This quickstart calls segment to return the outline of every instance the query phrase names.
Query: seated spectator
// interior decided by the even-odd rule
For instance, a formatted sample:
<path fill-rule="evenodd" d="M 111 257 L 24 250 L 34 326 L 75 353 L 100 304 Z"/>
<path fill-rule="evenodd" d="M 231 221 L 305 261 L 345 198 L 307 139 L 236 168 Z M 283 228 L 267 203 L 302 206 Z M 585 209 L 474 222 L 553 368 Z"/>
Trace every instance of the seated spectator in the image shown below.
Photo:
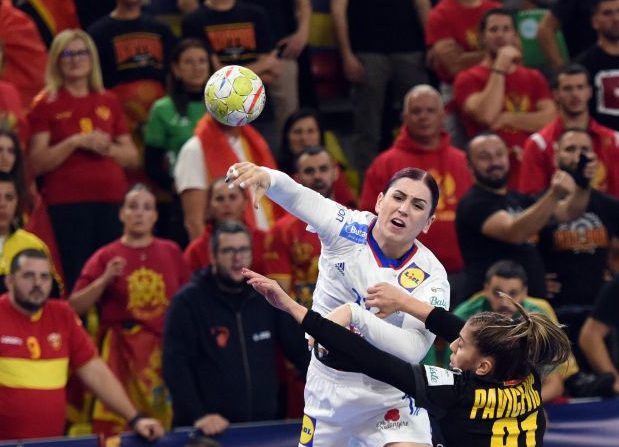
<path fill-rule="evenodd" d="M 540 231 L 538 247 L 543 258 L 547 274 L 548 295 L 562 324 L 566 325 L 566 333 L 576 345 L 582 325 L 592 310 L 594 297 L 598 294 L 608 272 L 608 259 L 611 248 L 611 238 L 619 236 L 619 200 L 594 189 L 588 188 L 587 192 L 589 199 L 583 214 L 570 221 L 548 225 Z M 586 188 L 589 182 L 584 171 L 589 170 L 590 178 L 595 179 L 592 173 L 598 171 L 595 166 L 595 156 L 592 139 L 585 130 L 566 130 L 559 138 L 555 153 L 556 167 L 569 173 Z M 574 352 L 579 362 L 583 361 L 580 351 L 575 347 Z"/>
<path fill-rule="evenodd" d="M 601 125 L 589 114 L 588 103 L 592 95 L 591 84 L 587 70 L 582 66 L 573 64 L 560 69 L 553 80 L 553 95 L 558 108 L 558 117 L 529 137 L 525 143 L 521 169 L 527 174 L 520 178 L 518 190 L 528 194 L 537 194 L 547 188 L 555 168 L 557 141 L 566 129 L 586 129 L 592 140 L 594 152 L 597 156 L 598 168 L 592 179 L 591 186 L 619 198 L 619 138 L 615 130 Z"/>
<path fill-rule="evenodd" d="M 5 276 L 9 274 L 10 266 L 14 256 L 24 249 L 34 249 L 43 251 L 50 260 L 53 283 L 52 297 L 58 297 L 63 296 L 64 292 L 62 279 L 56 270 L 51 260 L 50 251 L 45 243 L 34 234 L 21 228 L 19 224 L 23 208 L 23 195 L 24 191 L 20 190 L 17 179 L 10 174 L 3 172 L 1 167 L 4 160 L 0 156 L 0 294 L 6 292 Z M 6 136 L 1 136 L 0 141 L 0 155 L 3 151 L 2 145 Z"/>
<path fill-rule="evenodd" d="M 34 98 L 45 85 L 45 69 L 47 61 L 47 50 L 33 20 L 26 14 L 13 6 L 13 1 L 3 0 L 0 4 L 0 45 L 3 55 L 3 68 L 1 74 L 1 79 L 15 86 L 20 95 L 22 107 L 28 107 Z"/>
<path fill-rule="evenodd" d="M 592 27 L 590 18 L 592 7 L 598 0 L 556 0 L 551 5 L 539 25 L 538 38 L 540 46 L 545 55 L 547 63 L 551 69 L 557 70 L 567 63 L 561 52 L 556 40 L 556 32 L 562 30 L 566 43 L 569 55 L 573 58 L 577 56 L 596 41 L 596 34 Z"/>
<path fill-rule="evenodd" d="M 487 10 L 502 6 L 499 2 L 491 0 L 481 0 L 472 2 L 467 0 L 444 0 L 437 3 L 430 11 L 425 28 L 425 42 L 428 49 L 428 60 L 441 81 L 440 89 L 447 112 L 445 126 L 455 146 L 463 148 L 468 141 L 455 108 L 453 89 L 453 82 L 456 75 L 462 71 L 480 63 L 484 57 L 479 32 L 479 22 L 482 16 Z"/>
<path fill-rule="evenodd" d="M 103 89 L 99 61 L 96 48 L 90 37 L 83 30 L 65 30 L 56 36 L 51 46 L 47 69 L 47 83 L 43 93 L 37 100 L 29 116 L 32 135 L 28 152 L 33 175 L 40 178 L 41 197 L 48 210 L 54 235 L 58 245 L 67 288 L 71 290 L 85 261 L 96 249 L 118 237 L 121 230 L 118 221 L 118 211 L 128 187 L 124 169 L 138 166 L 138 153 L 128 132 L 120 104 L 113 94 Z"/>
<path fill-rule="evenodd" d="M 609 340 L 612 331 L 617 329 L 619 325 L 619 301 L 617 298 L 619 295 L 619 275 L 609 283 L 604 286 L 598 295 L 593 311 L 590 316 L 585 322 L 580 332 L 579 340 L 578 344 L 593 370 L 598 373 L 611 373 L 614 378 L 614 392 L 619 395 L 619 369 L 613 360 L 607 344 L 616 343 L 616 338 Z"/>
<path fill-rule="evenodd" d="M 483 290 L 478 294 L 464 301 L 453 310 L 453 314 L 466 321 L 470 316 L 487 311 L 498 312 L 510 316 L 518 314 L 517 309 L 509 299 L 504 298 L 502 294 L 507 294 L 516 302 L 522 305 L 527 311 L 540 313 L 545 315 L 558 324 L 556 316 L 552 308 L 548 302 L 542 299 L 528 297 L 527 276 L 523 267 L 513 261 L 503 260 L 497 262 L 490 267 L 486 273 Z M 542 402 L 549 402 L 561 396 L 564 390 L 563 380 L 565 376 L 571 375 L 579 371 L 573 358 L 570 363 L 563 367 L 563 371 L 559 370 L 549 373 L 544 379 L 542 387 Z M 451 350 L 446 348 L 444 365 L 448 365 L 448 361 Z"/>
<path fill-rule="evenodd" d="M 202 234 L 188 245 L 184 252 L 184 259 L 192 272 L 210 265 L 211 261 L 209 246 L 214 227 L 220 222 L 226 220 L 234 220 L 243 222 L 247 205 L 247 198 L 244 191 L 238 185 L 230 189 L 223 178 L 219 178 L 209 185 L 207 192 L 207 206 L 206 223 Z M 251 267 L 257 271 L 264 271 L 263 256 L 265 236 L 264 231 L 248 226 L 251 235 L 253 255 Z"/>
<path fill-rule="evenodd" d="M 504 141 L 509 150 L 511 168 L 509 182 L 511 188 L 517 187 L 522 148 L 527 137 L 532 133 L 540 129 L 555 117 L 555 109 L 546 80 L 539 71 L 525 67 L 520 64 L 521 56 L 514 18 L 509 11 L 502 9 L 490 9 L 484 15 L 480 24 L 485 55 L 481 63 L 459 73 L 454 81 L 454 96 L 469 139 L 482 131 L 489 130 L 495 131 Z"/>
<path fill-rule="evenodd" d="M 181 147 L 193 134 L 196 124 L 206 111 L 204 101 L 204 87 L 210 75 L 208 53 L 202 41 L 195 39 L 187 39 L 179 43 L 172 54 L 171 65 L 167 80 L 167 95 L 155 102 L 152 107 L 144 131 L 144 142 L 145 146 L 144 159 L 146 173 L 163 195 L 158 202 L 159 219 L 156 232 L 163 237 L 172 238 L 183 247 L 187 245 L 188 239 L 182 223 L 182 210 L 179 199 L 174 188 L 173 172 Z"/>
<path fill-rule="evenodd" d="M 295 111 L 289 116 L 284 123 L 279 154 L 278 165 L 282 171 L 292 176 L 296 171 L 296 158 L 307 148 L 321 146 L 325 148 L 329 154 L 337 163 L 339 172 L 334 187 L 334 200 L 348 207 L 356 207 L 356 195 L 359 185 L 359 173 L 351 166 L 336 137 L 331 131 L 324 131 L 317 110 L 306 108 Z"/>
<path fill-rule="evenodd" d="M 507 146 L 497 134 L 483 134 L 471 140 L 467 154 L 469 165 L 475 179 L 475 184 L 460 200 L 456 213 L 456 230 L 465 265 L 466 283 L 464 287 L 465 296 L 470 296 L 482 288 L 486 269 L 499 259 L 510 259 L 524 266 L 528 277 L 529 291 L 532 296 L 546 297 L 543 260 L 535 244 L 536 234 L 553 218 L 561 222 L 570 220 L 582 213 L 588 200 L 588 195 L 585 189 L 576 186 L 570 174 L 559 170 L 554 174 L 549 189 L 539 198 L 518 194 L 507 187 L 510 166 Z"/>
<path fill-rule="evenodd" d="M 458 244 L 455 227 L 455 212 L 459 200 L 472 185 L 472 176 L 468 169 L 464 152 L 450 145 L 450 136 L 443 130 L 444 110 L 440 94 L 431 86 L 422 84 L 411 89 L 405 96 L 402 117 L 403 124 L 397 137 L 392 146 L 373 160 L 365 176 L 360 204 L 360 209 L 373 211 L 376 198 L 381 191 L 379 186 L 385 184 L 394 173 L 408 166 L 414 166 L 430 172 L 440 188 L 440 199 L 437 205 L 433 231 L 420 235 L 420 241 L 427 245 L 442 263 L 448 272 L 452 295 L 451 303 L 456 304 L 459 300 L 458 285 L 462 280 L 459 274 L 464 267 Z"/>
<path fill-rule="evenodd" d="M 171 391 L 175 426 L 194 426 L 208 435 L 222 432 L 232 423 L 274 419 L 279 412 L 277 395 L 278 383 L 275 368 L 276 347 L 279 342 L 288 358 L 302 371 L 306 370 L 310 358 L 303 332 L 290 317 L 272 308 L 245 281 L 241 271 L 250 265 L 252 260 L 251 237 L 245 226 L 233 221 L 224 221 L 217 226 L 210 241 L 212 266 L 196 273 L 190 282 L 177 292 L 169 309 L 165 327 L 163 360 L 165 381 Z"/>
<path fill-rule="evenodd" d="M 119 215 L 124 230 L 121 238 L 99 249 L 86 263 L 69 299 L 69 303 L 78 314 L 84 315 L 95 305 L 99 316 L 97 343 L 102 348 L 102 358 L 117 377 L 142 414 L 157 418 L 169 429 L 171 422 L 171 409 L 161 370 L 161 349 L 164 320 L 169 303 L 173 295 L 189 278 L 189 271 L 182 258 L 182 252 L 174 242 L 153 237 L 153 230 L 157 217 L 154 195 L 143 185 L 137 184 L 127 193 Z M 126 421 L 113 414 L 106 402 L 97 400 L 92 410 L 93 431 L 110 434 L 119 433 L 127 429 Z"/>
<path fill-rule="evenodd" d="M 29 342 L 0 344 L 0 362 L 4 373 L 0 379 L 0 401 L 4 410 L 0 412 L 0 440 L 58 437 L 64 435 L 66 407 L 65 388 L 70 372 L 74 372 L 91 391 L 109 405 L 114 412 L 123 418 L 134 431 L 152 441 L 162 436 L 165 431 L 158 420 L 144 417 L 138 412 L 127 396 L 118 380 L 98 355 L 95 347 L 75 314 L 64 301 L 48 299 L 52 285 L 51 267 L 47 256 L 42 250 L 26 249 L 16 254 L 13 258 L 7 280 L 8 293 L 0 298 L 1 335 L 3 339 L 25 340 Z"/>
<path fill-rule="evenodd" d="M 218 122 L 207 112 L 197 124 L 194 135 L 182 147 L 174 170 L 175 184 L 177 191 L 180 196 L 184 215 L 184 222 L 191 242 L 203 233 L 207 204 L 206 189 L 214 179 L 225 176 L 229 166 L 240 161 L 248 161 L 269 167 L 275 167 L 276 163 L 268 145 L 260 133 L 250 124 L 238 127 L 229 127 Z M 256 209 L 247 203 L 244 220 L 249 226 L 265 230 L 269 228 L 277 217 L 274 205 L 264 197 Z"/>

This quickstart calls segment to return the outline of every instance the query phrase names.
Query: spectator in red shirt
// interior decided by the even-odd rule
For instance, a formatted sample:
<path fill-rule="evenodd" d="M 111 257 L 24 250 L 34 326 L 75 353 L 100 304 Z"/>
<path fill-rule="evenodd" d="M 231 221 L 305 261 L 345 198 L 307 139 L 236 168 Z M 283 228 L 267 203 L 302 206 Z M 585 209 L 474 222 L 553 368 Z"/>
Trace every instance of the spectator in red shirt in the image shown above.
<path fill-rule="evenodd" d="M 517 188 L 522 147 L 527 137 L 547 124 L 555 115 L 555 109 L 546 80 L 539 71 L 523 67 L 520 63 L 522 56 L 519 44 L 514 18 L 508 10 L 498 8 L 489 10 L 483 16 L 480 25 L 485 52 L 485 56 L 481 63 L 458 74 L 454 84 L 455 99 L 469 139 L 485 130 L 493 130 L 498 134 L 508 147 L 510 155 L 510 169 L 509 188 Z"/>
<path fill-rule="evenodd" d="M 429 247 L 445 267 L 450 277 L 454 302 L 458 302 L 457 274 L 462 271 L 464 266 L 458 244 L 455 228 L 455 213 L 459 200 L 472 185 L 473 181 L 467 165 L 465 153 L 450 144 L 450 138 L 443 128 L 444 109 L 440 94 L 430 85 L 419 85 L 410 90 L 405 97 L 402 118 L 403 124 L 393 145 L 374 159 L 367 171 L 363 187 L 360 204 L 360 209 L 372 211 L 378 194 L 382 191 L 379 185 L 384 185 L 394 173 L 406 167 L 415 166 L 430 172 L 439 185 L 441 194 L 436 210 L 436 219 L 433 225 L 442 230 L 420 235 L 420 240 Z"/>
<path fill-rule="evenodd" d="M 570 65 L 562 69 L 557 73 L 553 86 L 553 94 L 558 107 L 558 116 L 539 131 L 530 136 L 525 143 L 521 170 L 527 174 L 519 179 L 519 191 L 529 194 L 537 194 L 547 188 L 555 168 L 555 154 L 557 141 L 566 129 L 585 129 L 593 141 L 593 149 L 597 156 L 598 167 L 591 183 L 594 188 L 619 198 L 619 134 L 614 130 L 603 126 L 591 117 L 587 106 L 592 94 L 592 90 L 587 70 L 581 65 Z"/>
<path fill-rule="evenodd" d="M 29 117 L 32 134 L 30 144 L 29 156 L 33 174 L 41 179 L 41 196 L 48 208 L 54 235 L 57 241 L 66 281 L 67 291 L 71 289 L 85 261 L 99 247 L 117 238 L 121 231 L 118 219 L 118 211 L 128 187 L 124 169 L 138 165 L 138 152 L 129 135 L 120 104 L 116 97 L 103 89 L 100 66 L 96 48 L 91 38 L 83 30 L 65 30 L 55 37 L 50 49 L 44 93 L 37 99 Z"/>

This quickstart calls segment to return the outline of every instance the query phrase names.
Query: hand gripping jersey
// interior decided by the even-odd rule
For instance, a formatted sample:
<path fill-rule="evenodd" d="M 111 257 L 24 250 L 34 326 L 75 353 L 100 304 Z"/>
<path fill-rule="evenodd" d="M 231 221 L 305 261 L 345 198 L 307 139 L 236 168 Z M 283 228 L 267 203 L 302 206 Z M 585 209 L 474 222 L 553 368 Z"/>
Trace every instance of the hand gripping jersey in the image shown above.
<path fill-rule="evenodd" d="M 390 267 L 378 247 L 369 240 L 369 234 L 376 218 L 373 213 L 350 210 L 295 182 L 283 173 L 268 169 L 272 181 L 267 195 L 291 213 L 309 224 L 309 230 L 317 233 L 322 244 L 316 288 L 314 292 L 312 310 L 324 315 L 344 303 L 354 302 L 365 308 L 366 290 L 381 281 L 399 286 L 420 300 L 445 309 L 449 308 L 449 286 L 445 270 L 439 261 L 424 245 L 417 241 L 407 257 L 396 266 Z M 396 312 L 385 320 L 397 328 L 391 342 L 396 355 L 410 362 L 417 363 L 423 358 L 434 339 L 434 335 L 425 329 L 424 324 L 408 314 Z"/>

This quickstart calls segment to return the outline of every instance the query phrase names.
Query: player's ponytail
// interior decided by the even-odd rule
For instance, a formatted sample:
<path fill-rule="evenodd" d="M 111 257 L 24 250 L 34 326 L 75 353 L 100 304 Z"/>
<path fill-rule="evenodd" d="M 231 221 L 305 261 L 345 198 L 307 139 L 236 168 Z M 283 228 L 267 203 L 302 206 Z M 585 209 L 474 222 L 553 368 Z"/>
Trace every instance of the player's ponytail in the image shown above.
<path fill-rule="evenodd" d="M 493 312 L 484 312 L 473 316 L 467 321 L 471 328 L 475 344 L 482 355 L 491 356 L 495 359 L 495 366 L 492 375 L 496 380 L 524 379 L 534 369 L 539 369 L 545 366 L 555 366 L 566 361 L 571 351 L 569 339 L 560 327 L 544 315 L 537 313 L 529 313 L 518 303 L 512 300 L 521 317 L 514 320 L 508 316 Z"/>

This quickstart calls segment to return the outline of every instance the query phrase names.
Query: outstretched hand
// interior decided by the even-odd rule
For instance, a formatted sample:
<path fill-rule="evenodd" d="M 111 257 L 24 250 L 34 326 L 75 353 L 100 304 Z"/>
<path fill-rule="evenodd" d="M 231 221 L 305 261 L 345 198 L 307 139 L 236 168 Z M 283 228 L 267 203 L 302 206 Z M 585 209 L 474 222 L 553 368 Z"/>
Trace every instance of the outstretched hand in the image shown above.
<path fill-rule="evenodd" d="M 376 315 L 380 318 L 384 318 L 399 310 L 402 310 L 406 301 L 411 298 L 401 288 L 385 282 L 381 282 L 372 286 L 367 289 L 366 307 L 370 308 L 373 307 L 378 309 Z"/>
<path fill-rule="evenodd" d="M 270 175 L 261 167 L 249 162 L 239 162 L 229 167 L 225 178 L 225 182 L 230 185 L 237 185 L 243 189 L 249 189 L 253 194 L 252 203 L 254 208 L 258 208 L 258 204 L 266 192 L 270 185 Z"/>

